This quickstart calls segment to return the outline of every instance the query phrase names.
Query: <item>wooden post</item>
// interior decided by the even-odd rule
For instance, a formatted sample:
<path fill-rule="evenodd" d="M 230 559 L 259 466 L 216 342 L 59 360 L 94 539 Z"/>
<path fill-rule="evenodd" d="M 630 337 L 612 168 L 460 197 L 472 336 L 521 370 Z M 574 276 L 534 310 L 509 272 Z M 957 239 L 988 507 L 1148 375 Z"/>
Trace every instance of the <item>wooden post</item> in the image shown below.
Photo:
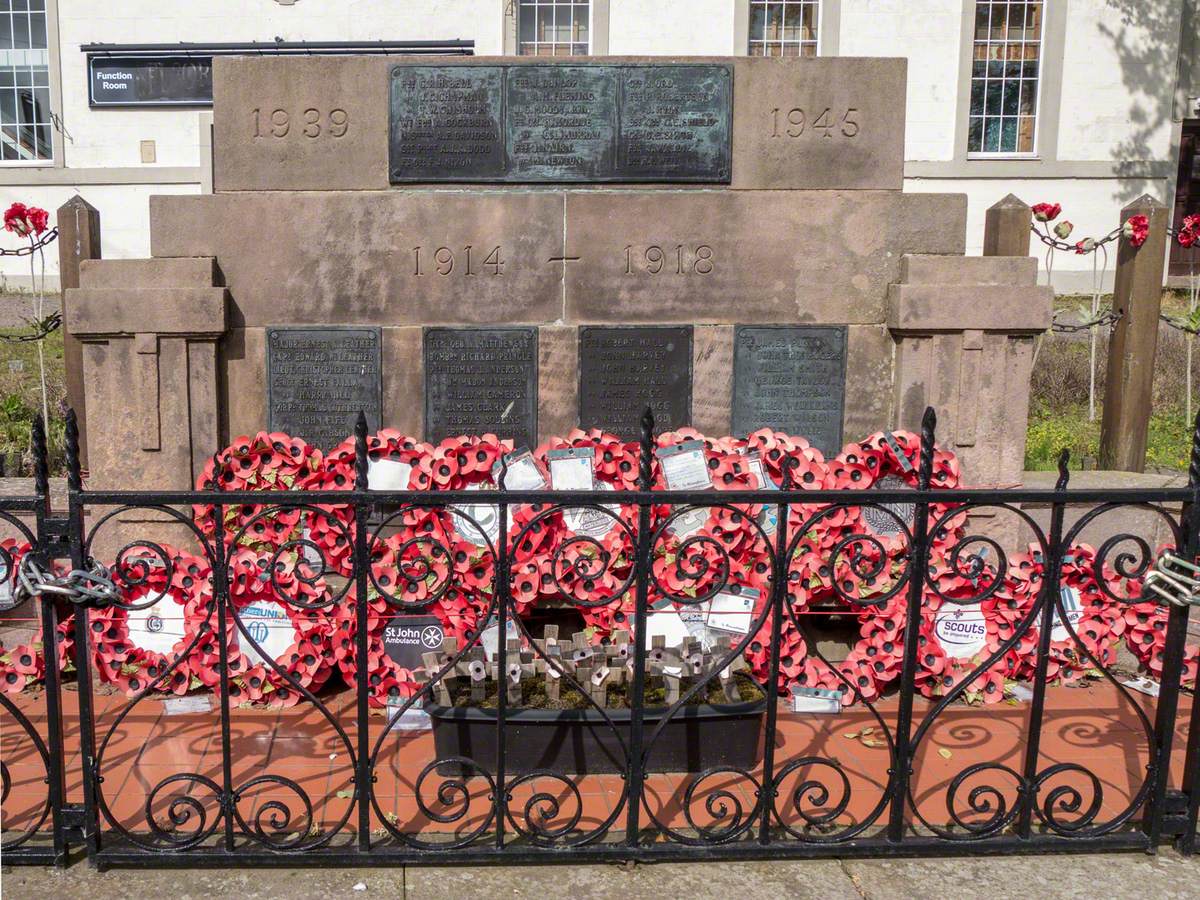
<path fill-rule="evenodd" d="M 61 296 L 61 313 L 65 324 L 67 318 L 66 290 L 80 287 L 80 266 L 83 259 L 101 259 L 101 236 L 99 211 L 77 194 L 56 210 L 56 222 L 59 232 L 58 241 Z M 65 383 L 68 406 L 75 410 L 80 430 L 80 449 L 82 465 L 87 468 L 86 415 L 83 382 L 82 348 L 80 342 L 63 328 Z"/>
<path fill-rule="evenodd" d="M 1125 223 L 1133 215 L 1145 215 L 1150 223 L 1146 242 L 1136 248 L 1124 237 L 1120 238 L 1115 277 L 1113 310 L 1120 318 L 1111 332 L 1101 432 L 1100 468 L 1144 472 L 1148 427 L 1151 410 L 1153 377 L 1159 327 L 1169 211 L 1162 203 L 1145 194 L 1122 210 L 1120 222 Z"/>
<path fill-rule="evenodd" d="M 1031 207 L 1010 193 L 987 210 L 985 214 L 985 222 L 983 256 L 1029 256 L 1032 216 Z"/>

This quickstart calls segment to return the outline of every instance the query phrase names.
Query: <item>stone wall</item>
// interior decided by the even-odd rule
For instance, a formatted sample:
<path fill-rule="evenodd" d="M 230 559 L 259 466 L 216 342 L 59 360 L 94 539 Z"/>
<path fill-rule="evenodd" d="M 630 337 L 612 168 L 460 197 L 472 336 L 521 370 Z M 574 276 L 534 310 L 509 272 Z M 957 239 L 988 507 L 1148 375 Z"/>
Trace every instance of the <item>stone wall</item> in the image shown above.
<path fill-rule="evenodd" d="M 915 427 L 926 404 L 939 408 L 941 441 L 962 454 L 968 483 L 1011 484 L 1020 480 L 1033 335 L 1049 326 L 1051 294 L 1038 286 L 1032 258 L 966 258 L 966 204 L 963 195 L 901 193 L 905 62 L 885 59 L 686 60 L 727 64 L 733 73 L 732 174 L 729 185 L 539 186 L 388 185 L 388 77 L 396 59 L 342 58 L 219 59 L 216 69 L 216 195 L 155 197 L 151 201 L 152 260 L 87 263 L 67 305 L 67 328 L 82 341 L 92 484 L 98 487 L 181 487 L 192 482 L 209 455 L 230 438 L 268 426 L 265 336 L 268 327 L 352 325 L 382 328 L 382 425 L 424 435 L 423 329 L 430 326 L 529 326 L 537 329 L 538 437 L 565 432 L 579 422 L 579 327 L 594 325 L 692 325 L 692 425 L 714 435 L 730 432 L 735 327 L 742 324 L 835 325 L 847 328 L 843 432 L 848 440 L 885 427 Z M 833 110 L 833 128 L 815 128 L 812 111 Z M 788 124 L 790 110 L 805 108 L 805 128 Z M 490 59 L 469 65 L 531 62 Z"/>

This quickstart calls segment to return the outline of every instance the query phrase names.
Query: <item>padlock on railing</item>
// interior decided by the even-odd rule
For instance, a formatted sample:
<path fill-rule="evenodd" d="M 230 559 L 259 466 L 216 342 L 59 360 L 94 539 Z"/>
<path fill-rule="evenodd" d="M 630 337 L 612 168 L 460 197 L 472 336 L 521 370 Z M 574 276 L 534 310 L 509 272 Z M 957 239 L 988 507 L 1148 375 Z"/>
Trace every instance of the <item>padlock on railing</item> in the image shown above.
<path fill-rule="evenodd" d="M 1200 566 L 1182 558 L 1169 551 L 1164 551 L 1159 556 L 1152 571 L 1146 575 L 1143 584 L 1144 590 L 1154 594 L 1160 601 L 1179 606 L 1200 605 Z"/>

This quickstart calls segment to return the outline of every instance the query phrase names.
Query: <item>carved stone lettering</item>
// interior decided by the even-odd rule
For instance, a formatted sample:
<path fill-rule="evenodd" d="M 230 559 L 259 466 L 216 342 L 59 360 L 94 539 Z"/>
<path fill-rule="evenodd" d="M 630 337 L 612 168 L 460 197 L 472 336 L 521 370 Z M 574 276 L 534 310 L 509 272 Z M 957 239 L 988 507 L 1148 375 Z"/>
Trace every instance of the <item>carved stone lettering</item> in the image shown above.
<path fill-rule="evenodd" d="M 580 328 L 579 347 L 580 372 L 579 379 L 580 426 L 585 428 L 598 427 L 627 439 L 639 436 L 642 416 L 648 405 L 654 414 L 656 430 L 660 432 L 690 424 L 692 393 L 692 326 L 642 327 L 594 327 Z"/>
<path fill-rule="evenodd" d="M 396 67 L 392 75 L 390 165 L 393 181 L 449 180 L 497 177 L 503 175 L 505 164 L 501 111 L 504 72 L 501 67 L 440 67 Z"/>
<path fill-rule="evenodd" d="M 516 446 L 535 446 L 537 434 L 538 345 L 536 328 L 452 328 L 430 327 L 424 335 L 425 409 L 426 439 L 437 442 L 446 437 L 492 433 L 502 438 L 512 438 Z"/>
<path fill-rule="evenodd" d="M 390 84 L 390 166 L 392 182 L 565 182 L 660 181 L 728 183 L 731 175 L 732 76 L 730 66 L 681 64 L 647 66 L 583 64 L 573 65 L 435 66 L 393 67 Z"/>
<path fill-rule="evenodd" d="M 733 417 L 733 434 L 745 435 L 759 428 L 768 427 L 804 437 L 828 457 L 840 451 L 845 400 L 845 377 L 847 333 L 844 327 L 772 326 L 737 326 L 735 334 Z"/>
<path fill-rule="evenodd" d="M 619 130 L 618 173 L 632 179 L 642 172 L 655 172 L 664 180 L 710 179 L 717 181 L 727 181 L 730 175 L 729 138 L 729 117 L 722 113 L 729 108 L 729 70 L 718 66 L 648 66 L 622 68 L 621 118 Z"/>
<path fill-rule="evenodd" d="M 321 328 L 268 328 L 267 348 L 268 426 L 271 431 L 280 431 L 303 438 L 323 451 L 330 449 L 352 434 L 354 423 L 360 410 L 365 413 L 371 430 L 379 429 L 381 420 L 381 352 L 382 330 L 373 327 Z"/>
<path fill-rule="evenodd" d="M 614 167 L 618 83 L 610 70 L 586 66 L 535 65 L 512 68 L 507 73 L 507 145 L 510 178 L 521 181 L 595 181 L 610 176 Z"/>

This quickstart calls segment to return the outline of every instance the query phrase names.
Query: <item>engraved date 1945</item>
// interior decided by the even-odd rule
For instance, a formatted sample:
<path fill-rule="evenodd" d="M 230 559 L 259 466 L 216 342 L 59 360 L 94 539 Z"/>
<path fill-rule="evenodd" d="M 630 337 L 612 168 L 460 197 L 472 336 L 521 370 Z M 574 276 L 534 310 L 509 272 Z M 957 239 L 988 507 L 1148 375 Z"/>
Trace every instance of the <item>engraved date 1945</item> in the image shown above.
<path fill-rule="evenodd" d="M 771 110 L 772 138 L 783 137 L 798 138 L 807 133 L 812 136 L 831 138 L 838 133 L 847 138 L 854 138 L 860 132 L 860 124 L 857 118 L 860 111 L 856 108 L 847 108 L 839 119 L 836 112 L 830 108 L 825 108 L 813 117 L 811 108 L 807 113 L 803 108 L 797 107 L 786 110 L 777 107 Z"/>

